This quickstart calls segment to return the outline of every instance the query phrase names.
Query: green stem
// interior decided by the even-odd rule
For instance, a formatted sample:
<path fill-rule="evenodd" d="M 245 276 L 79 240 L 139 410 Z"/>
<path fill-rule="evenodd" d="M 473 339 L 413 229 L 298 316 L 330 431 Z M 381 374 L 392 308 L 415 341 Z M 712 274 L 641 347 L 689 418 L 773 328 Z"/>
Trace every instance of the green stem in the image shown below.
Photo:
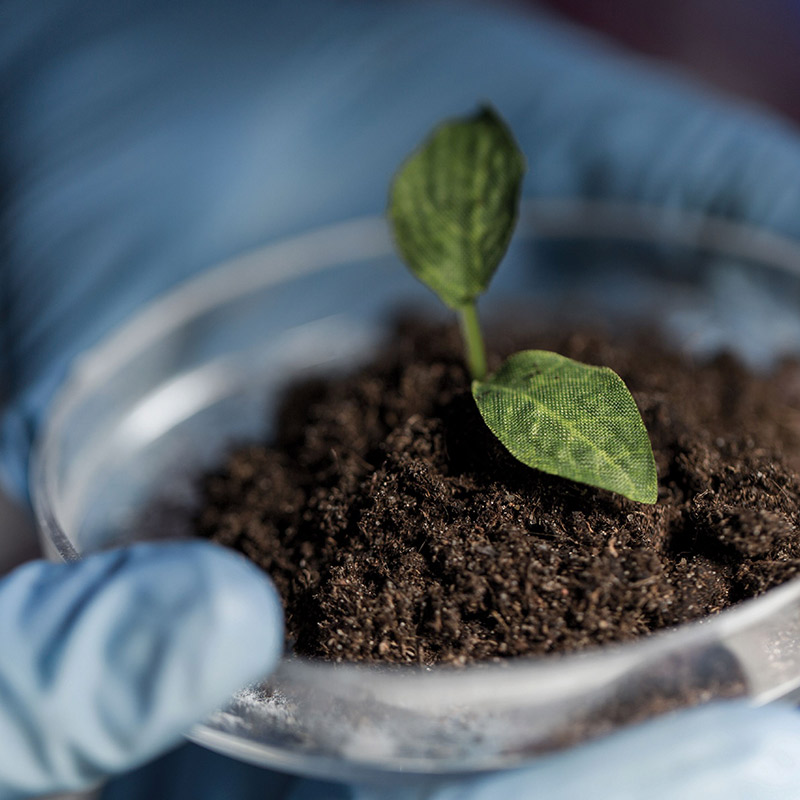
<path fill-rule="evenodd" d="M 472 303 L 459 309 L 459 316 L 461 329 L 465 344 L 465 351 L 468 367 L 473 380 L 484 380 L 487 373 L 487 363 L 484 344 L 477 313 L 476 305 Z"/>

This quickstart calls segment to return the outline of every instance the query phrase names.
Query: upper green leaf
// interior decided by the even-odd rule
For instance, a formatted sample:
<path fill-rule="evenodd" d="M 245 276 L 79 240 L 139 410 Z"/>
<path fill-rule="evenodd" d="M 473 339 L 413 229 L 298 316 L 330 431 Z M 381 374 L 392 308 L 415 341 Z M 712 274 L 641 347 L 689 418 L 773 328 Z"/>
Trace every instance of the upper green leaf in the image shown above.
<path fill-rule="evenodd" d="M 487 425 L 508 450 L 523 463 L 546 472 L 616 492 L 638 502 L 655 503 L 657 498 L 657 480 L 655 462 L 647 433 L 634 400 L 621 378 L 609 368 L 589 366 L 551 352 L 531 350 L 513 354 L 493 376 L 484 381 L 473 381 L 472 391 L 481 414 Z"/>
<path fill-rule="evenodd" d="M 388 211 L 398 250 L 412 272 L 452 308 L 459 308 L 473 302 L 487 287 L 508 246 L 516 220 L 525 161 L 508 128 L 493 110 L 485 108 L 472 117 L 448 122 L 438 127 L 399 169 L 392 184 Z"/>

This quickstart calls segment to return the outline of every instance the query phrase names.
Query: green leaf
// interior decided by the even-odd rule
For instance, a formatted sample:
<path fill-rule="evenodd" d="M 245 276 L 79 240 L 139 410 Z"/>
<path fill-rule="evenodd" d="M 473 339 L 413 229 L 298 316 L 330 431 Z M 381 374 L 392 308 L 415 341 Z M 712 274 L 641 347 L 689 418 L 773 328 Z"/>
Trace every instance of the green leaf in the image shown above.
<path fill-rule="evenodd" d="M 657 479 L 654 458 L 647 433 L 634 400 L 621 378 L 609 368 L 589 366 L 551 352 L 531 350 L 513 354 L 494 375 L 484 381 L 473 381 L 472 391 L 481 414 L 487 425 L 507 449 L 524 464 L 549 473 L 609 490 L 643 503 L 655 503 L 657 498 Z"/>
<path fill-rule="evenodd" d="M 399 169 L 392 184 L 388 211 L 398 251 L 413 273 L 428 286 L 450 307 L 458 309 L 474 301 L 487 287 L 508 246 L 516 221 L 525 161 L 506 125 L 492 109 L 484 108 L 474 116 L 441 124 Z"/>

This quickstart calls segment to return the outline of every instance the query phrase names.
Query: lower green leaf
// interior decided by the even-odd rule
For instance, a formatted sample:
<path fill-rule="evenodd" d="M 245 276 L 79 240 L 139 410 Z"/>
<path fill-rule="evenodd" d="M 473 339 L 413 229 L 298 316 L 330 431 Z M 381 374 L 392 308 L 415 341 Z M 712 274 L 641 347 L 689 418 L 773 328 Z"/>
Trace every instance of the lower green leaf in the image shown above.
<path fill-rule="evenodd" d="M 556 475 L 612 491 L 642 503 L 655 503 L 657 498 L 657 478 L 654 458 L 648 435 L 634 400 L 621 378 L 611 369 L 586 365 L 552 352 L 532 350 L 513 354 L 492 377 L 472 384 L 472 392 L 483 419 L 500 441 L 518 460 L 531 467 Z"/>

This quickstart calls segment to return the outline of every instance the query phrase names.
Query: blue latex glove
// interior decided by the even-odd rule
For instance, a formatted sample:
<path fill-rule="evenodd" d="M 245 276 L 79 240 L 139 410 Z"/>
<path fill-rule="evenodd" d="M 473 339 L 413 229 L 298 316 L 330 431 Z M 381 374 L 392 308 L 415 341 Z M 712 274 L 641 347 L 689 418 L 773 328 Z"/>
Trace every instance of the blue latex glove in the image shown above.
<path fill-rule="evenodd" d="M 190 725 L 224 703 L 236 689 L 265 675 L 274 665 L 282 650 L 282 617 L 277 594 L 264 574 L 241 556 L 200 541 L 188 544 L 144 545 L 97 555 L 71 566 L 37 562 L 19 568 L 0 584 L 0 799 L 88 786 L 104 777 L 132 767 L 174 746 Z"/>
<path fill-rule="evenodd" d="M 24 495 L 28 449 L 53 393 L 75 356 L 153 296 L 199 269 L 274 237 L 383 208 L 390 176 L 398 163 L 436 121 L 489 99 L 508 119 L 530 161 L 525 194 L 614 198 L 703 211 L 757 222 L 787 234 L 800 234 L 800 139 L 787 125 L 723 102 L 544 17 L 461 5 L 307 2 L 96 0 L 7 1 L 0 6 L 0 161 L 3 245 L 0 329 L 4 394 L 0 462 L 8 484 Z M 22 692 L 0 672 L 0 710 L 41 759 L 0 761 L 5 784 L 54 788 L 132 766 L 174 740 L 176 730 L 201 716 L 237 683 L 270 663 L 267 645 L 246 669 L 219 680 L 220 695 L 188 700 L 162 729 L 146 679 L 158 682 L 160 671 L 135 673 L 119 694 L 131 725 L 114 749 L 103 726 L 87 723 L 85 747 L 67 746 L 61 760 L 48 757 L 47 727 L 38 722 L 49 697 L 71 717 L 58 735 L 61 742 L 88 707 L 60 676 L 74 674 L 73 662 L 103 670 L 107 640 L 125 641 L 125 570 L 108 581 L 123 580 L 119 603 L 101 615 L 91 601 L 89 566 L 70 567 L 32 567 L 88 597 L 66 621 L 87 619 L 85 632 L 65 640 L 52 621 L 47 592 L 33 591 L 18 612 L 0 592 L 0 616 L 11 631 L 23 624 L 26 636 L 0 636 L 1 664 L 47 663 L 42 679 Z M 533 772 L 500 778 L 529 787 L 574 787 L 594 770 L 613 771 L 635 783 L 591 787 L 593 797 L 641 797 L 642 765 L 661 766 L 649 795 L 686 797 L 705 781 L 728 787 L 728 796 L 770 797 L 768 785 L 753 786 L 746 781 L 763 763 L 788 796 L 800 795 L 800 774 L 781 742 L 793 745 L 800 722 L 788 711 L 733 708 L 690 714 L 540 763 Z M 150 779 L 196 798 L 264 796 L 268 785 L 274 796 L 358 796 L 358 789 L 291 780 L 188 748 L 108 791 L 109 796 L 162 797 Z M 182 616 L 167 605 L 151 624 L 162 638 L 165 674 L 176 675 L 193 647 L 181 632 Z M 448 797 L 492 796 L 489 779 L 440 790 Z M 152 582 L 140 574 L 140 590 L 158 596 L 159 557 L 153 554 Z M 207 620 L 206 642 L 229 634 Z M 262 631 L 266 643 L 278 630 L 272 617 Z M 221 597 L 236 583 L 218 580 Z M 653 748 L 660 740 L 670 742 L 667 754 Z M 253 592 L 267 591 L 252 577 Z"/>

